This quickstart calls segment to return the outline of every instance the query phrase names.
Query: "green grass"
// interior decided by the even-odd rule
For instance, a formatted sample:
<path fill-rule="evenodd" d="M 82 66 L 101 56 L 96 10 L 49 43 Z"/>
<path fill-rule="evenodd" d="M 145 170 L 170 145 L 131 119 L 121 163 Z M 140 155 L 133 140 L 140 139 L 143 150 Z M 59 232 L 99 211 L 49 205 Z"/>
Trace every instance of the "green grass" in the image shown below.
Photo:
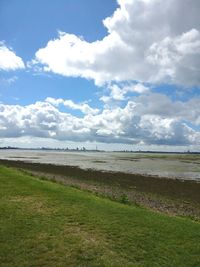
<path fill-rule="evenodd" d="M 31 177 L 17 170 L 0 167 L 0 267 L 15 266 L 21 267 L 26 266 L 121 266 L 182 266 L 200 266 L 200 224 L 184 218 L 169 217 L 140 208 L 122 204 L 95 196 L 87 192 Z"/>

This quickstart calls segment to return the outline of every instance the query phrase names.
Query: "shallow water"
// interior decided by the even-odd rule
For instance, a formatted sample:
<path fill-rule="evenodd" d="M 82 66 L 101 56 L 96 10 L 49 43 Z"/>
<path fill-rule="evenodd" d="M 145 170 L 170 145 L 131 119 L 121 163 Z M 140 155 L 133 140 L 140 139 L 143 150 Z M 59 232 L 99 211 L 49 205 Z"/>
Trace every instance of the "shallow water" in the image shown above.
<path fill-rule="evenodd" d="M 52 151 L 30 150 L 0 150 L 0 159 L 20 160 L 28 162 L 47 163 L 63 165 L 77 166 L 84 169 L 92 169 L 108 171 L 119 171 L 127 173 L 136 173 L 164 177 L 175 178 L 200 181 L 200 155 L 184 154 L 160 154 L 134 153 L 112 152 L 74 152 Z"/>

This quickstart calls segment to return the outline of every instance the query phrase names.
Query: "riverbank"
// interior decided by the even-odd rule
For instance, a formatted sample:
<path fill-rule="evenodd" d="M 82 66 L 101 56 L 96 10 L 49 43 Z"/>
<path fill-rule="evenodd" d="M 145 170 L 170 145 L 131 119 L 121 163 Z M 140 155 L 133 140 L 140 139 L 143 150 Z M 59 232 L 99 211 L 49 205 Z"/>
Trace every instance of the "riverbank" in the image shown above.
<path fill-rule="evenodd" d="M 193 181 L 146 176 L 135 174 L 130 174 L 119 172 L 105 172 L 93 170 L 84 170 L 76 167 L 47 164 L 33 163 L 20 161 L 4 160 L 0 160 L 0 164 L 5 166 L 19 168 L 33 175 L 39 175 L 42 179 L 46 179 L 90 191 L 98 195 L 104 196 L 120 202 L 128 203 L 141 206 L 152 209 L 159 212 L 166 213 L 170 215 L 186 216 L 196 220 L 200 220 L 200 183 Z"/>

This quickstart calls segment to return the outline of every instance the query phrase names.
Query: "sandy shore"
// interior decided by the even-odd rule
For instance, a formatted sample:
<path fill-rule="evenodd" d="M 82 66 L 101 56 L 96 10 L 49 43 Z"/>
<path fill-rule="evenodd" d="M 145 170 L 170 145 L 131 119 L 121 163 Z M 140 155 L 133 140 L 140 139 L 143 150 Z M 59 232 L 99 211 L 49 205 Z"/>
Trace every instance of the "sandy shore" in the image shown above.
<path fill-rule="evenodd" d="M 173 215 L 188 216 L 194 219 L 200 220 L 200 183 L 193 181 L 146 176 L 135 174 L 130 174 L 119 172 L 105 172 L 93 170 L 84 170 L 76 167 L 55 165 L 50 164 L 30 163 L 21 161 L 5 160 L 0 160 L 0 164 L 5 166 L 19 168 L 25 170 L 34 175 L 37 175 L 44 178 L 65 184 L 78 187 L 119 201 L 126 201 L 130 203 L 143 206 L 161 212 L 167 213 Z"/>

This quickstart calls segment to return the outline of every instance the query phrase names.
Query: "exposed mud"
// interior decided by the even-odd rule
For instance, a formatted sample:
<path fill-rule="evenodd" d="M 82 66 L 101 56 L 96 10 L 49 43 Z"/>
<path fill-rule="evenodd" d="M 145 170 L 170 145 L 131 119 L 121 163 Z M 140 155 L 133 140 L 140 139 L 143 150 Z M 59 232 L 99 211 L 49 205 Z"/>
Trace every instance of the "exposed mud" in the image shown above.
<path fill-rule="evenodd" d="M 77 167 L 67 166 L 61 166 L 49 164 L 31 163 L 20 161 L 4 160 L 0 160 L 0 164 L 10 167 L 20 168 L 40 177 L 76 187 L 93 192 L 93 193 L 102 195 L 118 201 L 123 201 L 123 195 L 127 198 L 130 203 L 147 207 L 157 211 L 167 213 L 172 215 L 187 216 L 195 219 L 200 220 L 200 183 L 194 181 L 174 179 L 164 178 L 134 174 L 131 174 L 119 172 L 105 172 L 93 170 L 84 170 Z"/>

